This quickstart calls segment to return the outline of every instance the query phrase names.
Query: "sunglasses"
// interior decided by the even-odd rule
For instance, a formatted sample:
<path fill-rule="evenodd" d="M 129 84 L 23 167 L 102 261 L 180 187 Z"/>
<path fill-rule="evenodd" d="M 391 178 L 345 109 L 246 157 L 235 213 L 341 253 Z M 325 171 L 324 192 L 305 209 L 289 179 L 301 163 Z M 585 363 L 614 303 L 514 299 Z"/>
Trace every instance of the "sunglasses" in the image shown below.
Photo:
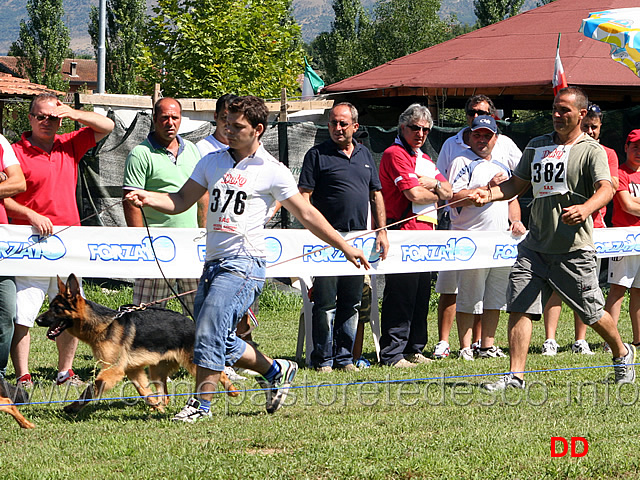
<path fill-rule="evenodd" d="M 37 121 L 42 122 L 46 120 L 48 120 L 52 122 L 60 121 L 60 117 L 59 117 L 52 115 L 37 115 L 33 114 L 29 114 L 37 120 Z"/>
<path fill-rule="evenodd" d="M 339 121 L 333 120 L 329 122 L 330 125 L 334 127 L 340 126 L 340 127 L 344 128 L 348 127 L 351 123 L 344 121 Z"/>
<path fill-rule="evenodd" d="M 467 113 L 468 116 L 473 116 L 477 115 L 479 116 L 486 115 L 490 115 L 490 112 L 485 111 L 481 110 L 468 110 Z"/>
<path fill-rule="evenodd" d="M 430 127 L 426 127 L 415 125 L 406 125 L 412 132 L 416 132 L 421 131 L 426 134 L 428 134 L 429 133 L 431 129 Z"/>

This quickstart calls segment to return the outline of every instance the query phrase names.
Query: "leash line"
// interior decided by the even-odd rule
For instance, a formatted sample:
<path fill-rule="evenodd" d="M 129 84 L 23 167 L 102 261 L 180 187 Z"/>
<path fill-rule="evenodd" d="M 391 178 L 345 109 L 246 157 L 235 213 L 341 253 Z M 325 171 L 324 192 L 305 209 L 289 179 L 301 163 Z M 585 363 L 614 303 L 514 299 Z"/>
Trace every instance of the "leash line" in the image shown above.
<path fill-rule="evenodd" d="M 425 212 L 420 213 L 404 219 L 399 220 L 388 225 L 367 231 L 353 237 L 345 238 L 345 242 L 350 242 L 356 239 L 378 232 L 382 230 L 386 230 L 397 225 L 404 223 L 423 215 L 426 213 L 432 213 L 444 208 L 463 202 L 469 199 L 471 197 L 466 197 L 452 202 L 448 202 L 440 206 L 437 206 Z M 292 258 L 290 258 L 274 264 L 268 265 L 267 268 L 278 266 L 322 251 L 333 247 L 330 245 L 326 246 Z"/>
<path fill-rule="evenodd" d="M 485 373 L 427 377 L 406 379 L 395 379 L 375 380 L 335 383 L 324 382 L 310 385 L 293 385 L 286 388 L 289 390 L 299 390 L 332 387 L 368 385 L 376 385 L 410 383 L 426 382 L 435 380 L 442 381 L 457 379 L 488 377 L 497 377 L 506 375 L 510 373 L 521 373 L 525 374 L 540 373 L 547 373 L 608 368 L 616 366 L 611 364 L 609 365 L 581 366 L 582 367 L 562 367 L 550 369 L 526 370 L 522 372 Z M 83 402 L 106 401 L 126 400 L 167 397 L 174 397 L 193 396 L 198 394 L 199 392 L 189 392 L 185 393 L 167 393 L 163 395 L 157 394 L 145 396 L 128 396 L 104 397 L 82 400 Z M 19 406 L 60 404 L 74 401 L 76 400 L 61 400 L 37 402 L 30 402 L 10 404 L 0 404 L 0 406 L 7 406 L 14 405 Z M 252 389 L 247 389 L 237 390 L 238 393 L 265 392 L 272 389 L 257 388 Z M 217 391 L 200 392 L 215 395 L 227 394 L 227 390 L 215 390 Z M 640 363 L 628 364 L 631 365 L 640 365 Z"/>
<path fill-rule="evenodd" d="M 86 217 L 71 225 L 66 226 L 57 231 L 50 234 L 51 235 L 43 236 L 38 235 L 40 238 L 36 242 L 30 243 L 22 247 L 17 251 L 13 253 L 9 256 L 0 258 L 0 261 L 3 261 L 7 259 L 18 255 L 27 249 L 32 247 L 47 240 L 49 237 L 56 236 L 70 228 L 77 226 L 81 226 L 82 222 L 101 214 L 104 212 L 121 204 L 126 200 L 124 199 L 107 206 L 100 210 Z"/>

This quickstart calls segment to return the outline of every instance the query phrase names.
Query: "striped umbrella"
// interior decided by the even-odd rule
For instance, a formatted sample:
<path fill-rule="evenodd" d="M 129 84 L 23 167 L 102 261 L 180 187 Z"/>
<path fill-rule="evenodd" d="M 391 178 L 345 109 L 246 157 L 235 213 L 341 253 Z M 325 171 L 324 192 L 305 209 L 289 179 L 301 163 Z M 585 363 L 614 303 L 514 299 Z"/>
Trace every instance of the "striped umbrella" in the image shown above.
<path fill-rule="evenodd" d="M 623 8 L 590 13 L 589 18 L 583 20 L 580 31 L 587 37 L 611 44 L 611 55 L 612 59 L 625 65 L 633 71 L 636 75 L 640 76 L 640 8 Z"/>

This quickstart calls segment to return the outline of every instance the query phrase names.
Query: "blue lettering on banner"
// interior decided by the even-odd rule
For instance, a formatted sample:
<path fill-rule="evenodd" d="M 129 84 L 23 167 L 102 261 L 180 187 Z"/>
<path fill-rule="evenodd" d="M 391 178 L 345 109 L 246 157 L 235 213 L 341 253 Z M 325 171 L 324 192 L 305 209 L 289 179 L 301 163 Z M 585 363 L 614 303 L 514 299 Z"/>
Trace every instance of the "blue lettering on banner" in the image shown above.
<path fill-rule="evenodd" d="M 600 254 L 606 254 L 624 252 L 640 251 L 640 235 L 636 235 L 628 234 L 625 240 L 619 240 L 600 242 L 595 242 L 596 251 Z"/>
<path fill-rule="evenodd" d="M 275 237 L 269 236 L 265 238 L 265 251 L 266 263 L 270 264 L 274 263 L 280 260 L 283 250 L 282 243 Z"/>
<path fill-rule="evenodd" d="M 303 245 L 303 262 L 312 262 L 316 263 L 325 262 L 329 262 L 338 263 L 347 261 L 342 251 L 330 246 L 324 245 Z M 356 248 L 361 249 L 371 264 L 379 261 L 380 257 L 379 253 L 375 251 L 375 237 L 369 237 L 367 238 L 356 238 L 349 242 Z"/>
<path fill-rule="evenodd" d="M 153 250 L 151 244 L 149 237 L 144 237 L 140 244 L 87 244 L 91 261 L 155 261 L 154 250 L 159 261 L 164 262 L 170 262 L 175 258 L 176 252 L 175 244 L 172 239 L 166 236 L 161 236 L 153 239 Z"/>
<path fill-rule="evenodd" d="M 26 242 L 12 241 L 0 241 L 0 259 L 16 259 L 45 260 L 57 260 L 65 256 L 66 252 L 66 247 L 61 239 L 55 235 L 50 236 L 43 240 L 39 235 L 32 235 Z"/>
<path fill-rule="evenodd" d="M 517 244 L 503 244 L 505 245 L 496 244 L 494 252 L 493 259 L 513 259 L 517 258 L 518 252 L 518 248 Z"/>
<path fill-rule="evenodd" d="M 197 256 L 201 262 L 205 262 L 206 258 L 206 245 L 200 244 L 201 245 L 197 245 Z"/>
<path fill-rule="evenodd" d="M 467 261 L 471 259 L 476 252 L 477 248 L 473 240 L 467 237 L 462 237 L 458 239 L 450 238 L 444 245 L 401 245 L 402 262 L 444 261 Z"/>

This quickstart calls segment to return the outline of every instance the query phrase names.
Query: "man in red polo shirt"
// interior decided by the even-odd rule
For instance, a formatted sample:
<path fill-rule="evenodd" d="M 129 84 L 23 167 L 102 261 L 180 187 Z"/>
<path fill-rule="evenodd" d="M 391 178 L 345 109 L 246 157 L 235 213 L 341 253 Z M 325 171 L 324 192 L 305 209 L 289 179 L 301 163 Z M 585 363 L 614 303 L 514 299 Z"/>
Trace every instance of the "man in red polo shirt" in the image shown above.
<path fill-rule="evenodd" d="M 54 226 L 80 225 L 80 220 L 76 199 L 77 166 L 86 152 L 113 130 L 113 121 L 97 113 L 73 109 L 59 101 L 53 94 L 39 94 L 33 101 L 28 115 L 32 131 L 23 133 L 21 140 L 12 146 L 23 170 L 27 186 L 26 192 L 5 200 L 5 206 L 12 224 L 32 225 L 41 237 L 54 233 Z M 17 299 L 15 329 L 11 349 L 11 355 L 18 383 L 24 386 L 31 386 L 32 380 L 28 368 L 28 359 L 30 347 L 30 328 L 33 324 L 47 292 L 50 297 L 57 295 L 57 284 L 55 279 L 47 277 L 16 277 Z M 78 340 L 64 331 L 56 340 L 59 354 L 57 384 L 80 382 L 71 369 Z M 63 135 L 56 135 L 64 117 L 83 124 L 85 128 Z"/>
<path fill-rule="evenodd" d="M 421 150 L 433 125 L 433 120 L 427 107 L 413 103 L 399 116 L 398 135 L 393 145 L 384 151 L 380 164 L 379 173 L 388 225 L 393 229 L 410 230 L 432 230 L 437 217 L 435 209 L 437 201 L 450 199 L 452 194 L 451 186 L 426 154 Z M 401 368 L 411 367 L 431 361 L 421 353 L 427 342 L 427 319 L 431 287 L 431 272 L 426 272 L 386 274 L 381 315 L 380 357 L 383 364 Z M 404 219 L 408 220 L 393 226 L 397 222 Z"/>

